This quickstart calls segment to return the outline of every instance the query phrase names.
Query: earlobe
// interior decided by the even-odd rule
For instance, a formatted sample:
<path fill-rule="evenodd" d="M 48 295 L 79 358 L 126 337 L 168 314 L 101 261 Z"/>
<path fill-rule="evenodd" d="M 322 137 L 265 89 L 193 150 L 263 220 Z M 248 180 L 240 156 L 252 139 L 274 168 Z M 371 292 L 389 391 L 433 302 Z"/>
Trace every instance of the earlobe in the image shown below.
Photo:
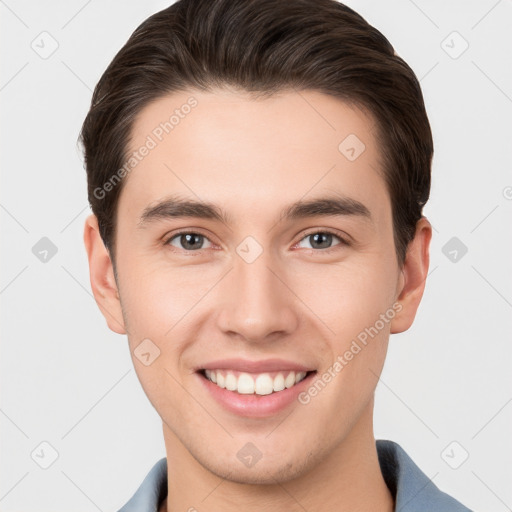
<path fill-rule="evenodd" d="M 429 249 L 432 233 L 432 228 L 428 220 L 423 216 L 418 222 L 416 226 L 415 238 L 410 242 L 407 251 L 405 261 L 402 268 L 397 291 L 398 296 L 397 299 L 401 306 L 400 311 L 391 322 L 391 334 L 405 332 L 412 325 L 424 291 L 429 265 Z"/>
<path fill-rule="evenodd" d="M 84 241 L 89 263 L 90 282 L 94 297 L 99 308 L 105 318 L 110 329 L 119 334 L 126 334 L 126 329 L 124 323 L 119 294 L 114 274 L 112 262 L 109 253 L 104 244 L 99 232 L 98 222 L 95 215 L 91 214 L 85 219 L 84 234 Z"/>

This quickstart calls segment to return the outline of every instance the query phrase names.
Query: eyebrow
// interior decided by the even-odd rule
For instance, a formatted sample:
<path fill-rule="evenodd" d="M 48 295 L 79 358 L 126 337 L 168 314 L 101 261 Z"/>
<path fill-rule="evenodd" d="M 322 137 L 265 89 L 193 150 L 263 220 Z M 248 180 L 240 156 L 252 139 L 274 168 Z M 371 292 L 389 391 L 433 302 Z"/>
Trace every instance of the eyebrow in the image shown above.
<path fill-rule="evenodd" d="M 233 224 L 233 217 L 219 206 L 212 203 L 187 199 L 177 196 L 170 196 L 151 206 L 146 207 L 142 213 L 138 225 L 141 229 L 155 221 L 173 218 L 191 217 L 195 218 L 215 220 L 228 225 Z M 370 210 L 362 203 L 352 198 L 344 196 L 330 196 L 307 200 L 300 200 L 285 207 L 280 213 L 279 221 L 301 219 L 319 216 L 357 216 L 372 222 Z"/>

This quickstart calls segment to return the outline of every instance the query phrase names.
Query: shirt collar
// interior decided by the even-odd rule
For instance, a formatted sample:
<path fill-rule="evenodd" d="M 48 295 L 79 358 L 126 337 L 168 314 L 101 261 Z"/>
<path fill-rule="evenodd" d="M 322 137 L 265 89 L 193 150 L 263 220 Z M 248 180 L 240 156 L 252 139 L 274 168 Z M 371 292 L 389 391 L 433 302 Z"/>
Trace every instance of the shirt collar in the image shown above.
<path fill-rule="evenodd" d="M 453 498 L 439 489 L 414 462 L 400 445 L 392 441 L 386 440 L 377 440 L 376 444 L 381 471 L 387 485 L 395 499 L 395 512 L 418 512 L 426 510 L 441 510 L 445 512 L 470 512 L 472 511 Z"/>
<path fill-rule="evenodd" d="M 435 484 L 418 467 L 398 443 L 387 440 L 377 440 L 376 444 L 379 462 L 384 479 L 395 500 L 395 512 L 422 512 L 426 510 L 441 510 L 445 512 L 470 512 L 472 511 L 447 494 L 439 490 Z M 167 495 L 167 459 L 164 457 L 155 463 L 133 496 L 118 512 L 157 512 L 160 505 Z"/>

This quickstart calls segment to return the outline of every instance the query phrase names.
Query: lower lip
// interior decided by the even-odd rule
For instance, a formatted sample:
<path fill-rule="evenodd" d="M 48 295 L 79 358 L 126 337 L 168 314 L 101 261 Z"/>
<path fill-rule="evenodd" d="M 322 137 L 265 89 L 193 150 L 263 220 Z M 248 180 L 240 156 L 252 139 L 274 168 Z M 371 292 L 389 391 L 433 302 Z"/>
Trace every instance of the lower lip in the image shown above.
<path fill-rule="evenodd" d="M 270 416 L 279 412 L 287 407 L 297 399 L 298 395 L 309 386 L 316 372 L 312 372 L 301 381 L 290 388 L 285 388 L 284 390 L 266 395 L 248 394 L 242 394 L 219 387 L 200 373 L 196 373 L 203 384 L 217 402 L 229 411 L 242 416 L 257 418 Z"/>

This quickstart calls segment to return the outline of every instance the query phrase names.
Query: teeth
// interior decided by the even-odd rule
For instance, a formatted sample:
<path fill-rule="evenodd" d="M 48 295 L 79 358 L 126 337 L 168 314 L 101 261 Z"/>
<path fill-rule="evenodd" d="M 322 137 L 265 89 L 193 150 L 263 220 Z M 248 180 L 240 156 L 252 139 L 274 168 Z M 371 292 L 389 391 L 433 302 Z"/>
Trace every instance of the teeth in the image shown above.
<path fill-rule="evenodd" d="M 259 395 L 265 395 L 273 393 L 273 379 L 267 374 L 261 374 L 256 378 L 255 385 L 255 393 Z"/>
<path fill-rule="evenodd" d="M 296 375 L 295 380 L 295 384 L 299 382 L 304 379 L 305 375 L 306 377 L 306 372 L 298 372 Z"/>
<path fill-rule="evenodd" d="M 289 388 L 303 380 L 306 376 L 306 372 L 301 372 L 287 371 L 277 373 L 273 379 L 270 374 L 265 373 L 254 375 L 244 372 L 239 372 L 237 377 L 232 371 L 218 370 L 205 370 L 205 374 L 208 379 L 220 387 L 243 394 L 251 394 L 266 395 Z"/>
<path fill-rule="evenodd" d="M 283 374 L 279 373 L 274 379 L 273 386 L 274 391 L 280 391 L 284 389 L 285 389 L 285 380 Z"/>
<path fill-rule="evenodd" d="M 219 372 L 210 372 L 212 373 L 216 373 L 216 383 L 219 387 L 224 388 L 225 388 L 225 378 L 223 374 Z M 211 379 L 212 381 L 214 380 L 212 379 Z"/>
<path fill-rule="evenodd" d="M 288 388 L 292 387 L 295 383 L 296 376 L 294 372 L 292 372 L 286 377 L 285 382 L 285 387 Z"/>
<path fill-rule="evenodd" d="M 255 390 L 255 383 L 253 379 L 248 373 L 243 373 L 239 375 L 237 386 L 238 393 L 245 394 L 254 394 Z"/>
<path fill-rule="evenodd" d="M 233 373 L 228 372 L 226 376 L 225 383 L 225 388 L 231 391 L 237 390 L 237 379 Z"/>

